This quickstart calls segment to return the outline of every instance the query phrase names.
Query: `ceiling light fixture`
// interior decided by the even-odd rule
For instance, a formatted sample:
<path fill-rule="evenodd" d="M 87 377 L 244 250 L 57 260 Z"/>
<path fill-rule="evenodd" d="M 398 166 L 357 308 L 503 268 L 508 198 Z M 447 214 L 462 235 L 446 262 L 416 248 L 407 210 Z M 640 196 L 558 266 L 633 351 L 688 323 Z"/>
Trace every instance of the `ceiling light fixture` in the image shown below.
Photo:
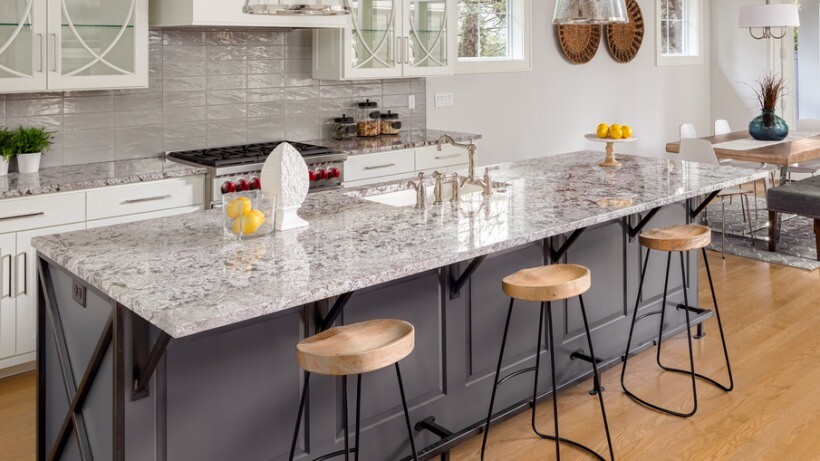
<path fill-rule="evenodd" d="M 246 0 L 243 12 L 247 14 L 276 15 L 330 15 L 349 14 L 350 12 L 345 4 L 345 0 Z"/>
<path fill-rule="evenodd" d="M 751 36 L 756 39 L 782 39 L 788 32 L 787 27 L 799 27 L 800 23 L 799 18 L 799 4 L 767 4 L 761 5 L 750 5 L 740 6 L 739 13 L 739 27 L 744 28 L 748 28 Z M 761 31 L 757 36 L 754 29 L 761 29 Z M 780 33 L 773 31 L 778 28 L 781 28 Z"/>
<path fill-rule="evenodd" d="M 556 4 L 553 21 L 554 24 L 599 24 L 622 23 L 628 22 L 628 17 L 625 0 L 558 0 Z"/>

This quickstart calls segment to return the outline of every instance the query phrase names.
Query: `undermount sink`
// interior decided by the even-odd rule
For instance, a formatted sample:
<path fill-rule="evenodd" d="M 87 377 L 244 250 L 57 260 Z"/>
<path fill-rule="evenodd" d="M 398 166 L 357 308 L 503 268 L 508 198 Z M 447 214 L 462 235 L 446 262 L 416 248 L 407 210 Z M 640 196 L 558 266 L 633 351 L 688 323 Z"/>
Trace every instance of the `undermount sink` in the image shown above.
<path fill-rule="evenodd" d="M 394 207 L 414 207 L 416 204 L 416 191 L 412 188 L 403 190 L 362 197 L 365 200 Z M 483 187 L 472 184 L 465 184 L 462 188 L 460 194 L 462 200 L 472 197 L 483 192 Z M 448 183 L 442 185 L 442 200 L 448 203 L 452 193 L 452 185 Z M 434 202 L 434 191 L 432 186 L 427 187 L 427 204 L 431 206 Z"/>

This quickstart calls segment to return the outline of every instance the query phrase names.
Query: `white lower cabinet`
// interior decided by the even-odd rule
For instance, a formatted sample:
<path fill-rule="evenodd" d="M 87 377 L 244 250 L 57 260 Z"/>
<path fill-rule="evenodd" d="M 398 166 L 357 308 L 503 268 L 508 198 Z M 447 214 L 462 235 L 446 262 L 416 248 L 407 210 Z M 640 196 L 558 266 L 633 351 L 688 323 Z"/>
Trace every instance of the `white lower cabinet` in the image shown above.
<path fill-rule="evenodd" d="M 469 158 L 467 150 L 446 144 L 440 152 L 435 145 L 414 149 L 408 149 L 353 156 L 348 158 L 345 163 L 345 187 L 355 187 L 397 180 L 414 178 L 422 171 L 429 177 L 433 172 L 450 173 L 468 168 Z"/>
<path fill-rule="evenodd" d="M 13 292 L 13 261 L 16 254 L 16 238 L 15 234 L 4 234 L 0 236 L 0 295 L 3 295 L 0 299 L 0 361 L 7 358 L 15 355 L 16 347 L 15 339 L 16 325 L 16 303 Z"/>

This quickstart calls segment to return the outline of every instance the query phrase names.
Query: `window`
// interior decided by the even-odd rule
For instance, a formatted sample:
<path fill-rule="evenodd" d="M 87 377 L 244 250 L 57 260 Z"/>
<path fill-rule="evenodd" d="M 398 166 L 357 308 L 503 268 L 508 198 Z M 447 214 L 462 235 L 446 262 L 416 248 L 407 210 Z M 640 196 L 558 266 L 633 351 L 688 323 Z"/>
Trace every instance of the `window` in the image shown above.
<path fill-rule="evenodd" d="M 458 73 L 479 73 L 524 71 L 531 70 L 530 48 L 531 0 L 458 0 L 458 61 L 455 68 Z"/>
<path fill-rule="evenodd" d="M 703 5 L 702 0 L 657 0 L 657 66 L 703 64 Z"/>

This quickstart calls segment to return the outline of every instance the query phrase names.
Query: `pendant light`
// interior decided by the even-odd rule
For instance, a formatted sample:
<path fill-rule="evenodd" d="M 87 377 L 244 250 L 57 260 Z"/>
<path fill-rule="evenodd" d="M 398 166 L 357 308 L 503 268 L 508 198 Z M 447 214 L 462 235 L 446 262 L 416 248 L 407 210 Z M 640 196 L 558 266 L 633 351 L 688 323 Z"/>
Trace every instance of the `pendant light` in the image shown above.
<path fill-rule="evenodd" d="M 628 17 L 625 0 L 557 0 L 553 21 L 554 24 L 599 24 L 622 23 L 628 22 Z"/>
<path fill-rule="evenodd" d="M 350 12 L 345 4 L 345 0 L 246 0 L 243 12 L 247 14 L 280 15 L 330 15 L 349 14 Z"/>
<path fill-rule="evenodd" d="M 799 27 L 800 23 L 799 18 L 799 4 L 767 4 L 761 5 L 750 5 L 740 6 L 739 13 L 739 27 L 744 28 L 748 28 L 751 36 L 756 39 L 782 39 L 788 32 L 787 27 Z M 773 29 L 781 28 L 781 33 L 774 32 Z M 759 34 L 755 35 L 755 29 L 760 29 Z"/>

